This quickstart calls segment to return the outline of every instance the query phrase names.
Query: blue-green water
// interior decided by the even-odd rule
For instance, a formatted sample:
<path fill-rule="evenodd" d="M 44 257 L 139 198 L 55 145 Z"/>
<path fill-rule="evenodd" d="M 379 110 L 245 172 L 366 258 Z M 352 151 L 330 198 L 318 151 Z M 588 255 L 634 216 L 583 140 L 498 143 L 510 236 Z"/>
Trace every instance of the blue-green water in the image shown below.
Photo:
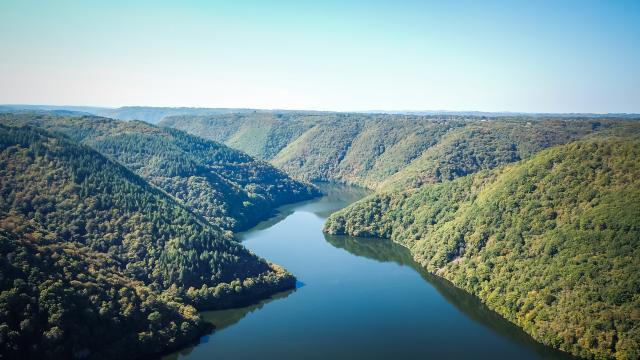
<path fill-rule="evenodd" d="M 244 244 L 258 254 L 285 267 L 295 275 L 302 284 L 297 290 L 279 294 L 258 304 L 244 308 L 204 313 L 205 318 L 214 323 L 217 329 L 213 334 L 203 337 L 198 345 L 169 356 L 169 359 L 475 359 L 483 358 L 516 359 L 562 359 L 570 357 L 535 342 L 519 329 L 482 305 L 476 298 L 423 271 L 413 262 L 407 249 L 386 240 L 324 235 L 321 230 L 328 215 L 365 195 L 363 190 L 335 185 L 325 185 L 322 190 L 328 195 L 318 200 L 281 208 L 281 215 L 239 235 Z"/>

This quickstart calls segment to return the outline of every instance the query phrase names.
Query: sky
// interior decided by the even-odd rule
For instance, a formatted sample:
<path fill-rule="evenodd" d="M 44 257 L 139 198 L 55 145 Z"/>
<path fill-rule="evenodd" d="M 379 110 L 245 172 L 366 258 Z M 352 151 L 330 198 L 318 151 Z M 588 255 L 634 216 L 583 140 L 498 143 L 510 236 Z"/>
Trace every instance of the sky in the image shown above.
<path fill-rule="evenodd" d="M 194 1 L 0 0 L 0 104 L 82 105 L 115 107 L 129 105 L 304 109 L 350 111 L 381 110 L 418 110 L 555 112 L 640 112 L 640 1 L 607 0 L 559 1 L 304 1 Z"/>

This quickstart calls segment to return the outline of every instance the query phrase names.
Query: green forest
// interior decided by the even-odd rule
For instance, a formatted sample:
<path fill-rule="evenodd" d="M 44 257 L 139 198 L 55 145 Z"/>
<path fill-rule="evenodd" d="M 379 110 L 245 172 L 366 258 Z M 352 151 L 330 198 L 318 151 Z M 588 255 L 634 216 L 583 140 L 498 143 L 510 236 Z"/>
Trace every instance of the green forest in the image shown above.
<path fill-rule="evenodd" d="M 246 229 L 271 215 L 274 208 L 282 204 L 309 199 L 320 194 L 313 185 L 291 179 L 287 174 L 262 161 L 256 160 L 244 153 L 213 141 L 209 141 L 177 130 L 161 128 L 139 121 L 121 121 L 91 116 L 71 117 L 25 114 L 0 116 L 0 123 L 15 125 L 30 125 L 44 128 L 91 147 L 108 157 L 122 164 L 151 183 L 182 202 L 193 211 L 208 221 L 225 229 L 234 231 Z"/>
<path fill-rule="evenodd" d="M 609 118 L 581 117 L 502 116 L 496 117 L 452 115 L 403 115 L 385 114 L 254 111 L 250 112 L 203 115 L 169 116 L 160 121 L 159 125 L 180 129 L 195 135 L 221 142 L 271 163 L 294 177 L 310 181 L 335 181 L 362 186 L 372 189 L 417 187 L 425 183 L 439 182 L 524 159 L 542 149 L 572 141 L 594 133 L 618 131 L 629 127 L 637 128 L 633 121 Z"/>
<path fill-rule="evenodd" d="M 435 0 L 205 1 L 0 0 L 0 360 L 640 360 L 640 0 L 440 1 Z"/>
<path fill-rule="evenodd" d="M 0 352 L 6 358 L 69 358 L 76 357 L 111 358 L 119 356 L 136 357 L 158 353 L 193 340 L 206 328 L 196 310 L 224 308 L 250 302 L 295 285 L 295 278 L 280 267 L 256 256 L 234 240 L 227 230 L 209 222 L 186 206 L 126 168 L 85 145 L 79 144 L 66 137 L 28 126 L 9 127 L 0 125 L 0 229 L 1 272 L 0 315 Z"/>
<path fill-rule="evenodd" d="M 173 109 L 158 109 L 159 126 L 135 120 L 123 121 L 68 111 L 24 111 L 0 114 L 0 354 L 6 359 L 151 357 L 183 347 L 213 328 L 198 312 L 249 305 L 284 290 L 295 288 L 296 278 L 285 269 L 250 252 L 233 235 L 273 215 L 277 206 L 321 196 L 320 188 L 306 181 L 327 181 L 359 185 L 377 192 L 332 215 L 324 226 L 327 233 L 364 237 L 358 243 L 327 234 L 326 242 L 373 259 L 384 259 L 391 245 L 397 263 L 416 267 L 423 277 L 439 281 L 434 274 L 476 296 L 481 302 L 544 344 L 587 358 L 633 359 L 640 357 L 640 206 L 640 126 L 638 121 L 612 118 L 576 117 L 358 114 L 286 111 L 224 111 L 172 116 Z M 398 244 L 380 246 L 374 238 L 387 238 Z"/>
<path fill-rule="evenodd" d="M 484 303 L 543 343 L 583 357 L 632 359 L 640 356 L 640 291 L 638 254 L 639 222 L 638 143 L 640 128 L 638 121 L 600 117 L 484 116 L 440 116 L 288 112 L 261 112 L 167 117 L 159 125 L 173 127 L 231 145 L 270 162 L 298 178 L 315 181 L 338 181 L 372 188 L 379 192 L 331 216 L 324 230 L 333 234 L 389 238 L 409 248 L 417 261 L 428 270 L 479 297 Z"/>
<path fill-rule="evenodd" d="M 600 136 L 545 150 L 524 161 L 437 184 L 427 184 L 417 189 L 384 191 L 370 196 L 332 215 L 325 225 L 325 231 L 332 234 L 389 238 L 407 247 L 417 261 L 430 272 L 440 276 L 475 295 L 491 308 L 545 344 L 588 358 L 637 359 L 640 355 L 640 223 L 640 137 L 632 133 L 627 136 Z"/>

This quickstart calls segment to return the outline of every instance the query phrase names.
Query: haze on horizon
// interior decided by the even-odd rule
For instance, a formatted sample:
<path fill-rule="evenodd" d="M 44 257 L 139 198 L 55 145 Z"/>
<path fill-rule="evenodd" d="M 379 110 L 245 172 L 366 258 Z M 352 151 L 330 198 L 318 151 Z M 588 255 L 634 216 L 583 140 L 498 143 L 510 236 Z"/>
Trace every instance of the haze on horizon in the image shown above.
<path fill-rule="evenodd" d="M 388 110 L 421 110 L 541 112 L 640 113 L 640 1 L 549 1 L 529 2 L 491 1 L 487 2 L 461 1 L 447 3 L 419 1 L 281 1 L 270 3 L 254 1 L 112 1 L 103 3 L 83 1 L 5 0 L 0 3 L 0 104 L 88 105 L 114 107 L 128 105 L 327 110 L 344 111 Z"/>

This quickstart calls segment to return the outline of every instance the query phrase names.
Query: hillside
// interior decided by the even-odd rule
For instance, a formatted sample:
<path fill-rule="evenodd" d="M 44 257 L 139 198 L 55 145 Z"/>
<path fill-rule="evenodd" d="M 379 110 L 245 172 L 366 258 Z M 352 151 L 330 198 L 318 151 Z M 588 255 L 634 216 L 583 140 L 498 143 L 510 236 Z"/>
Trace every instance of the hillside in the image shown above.
<path fill-rule="evenodd" d="M 5 114 L 0 117 L 0 123 L 11 124 L 26 124 L 40 127 L 63 134 L 74 140 L 89 146 L 117 161 L 182 202 L 211 223 L 229 230 L 243 230 L 273 214 L 274 208 L 287 203 L 309 199 L 320 194 L 315 187 L 292 179 L 283 172 L 262 161 L 257 161 L 240 151 L 232 149 L 222 144 L 202 139 L 177 130 L 160 128 L 138 121 L 125 122 L 96 117 L 62 117 L 28 114 Z"/>
<path fill-rule="evenodd" d="M 0 355 L 4 359 L 50 359 L 84 357 L 108 359 L 128 354 L 134 356 L 156 353 L 191 341 L 209 328 L 201 319 L 193 307 L 180 302 L 172 295 L 154 290 L 139 281 L 123 275 L 115 258 L 75 242 L 68 242 L 17 214 L 2 213 L 0 221 L 0 269 L 3 276 L 0 280 Z"/>
<path fill-rule="evenodd" d="M 640 141 L 638 137 L 600 137 L 575 142 L 543 151 L 524 161 L 439 184 L 427 185 L 415 190 L 385 192 L 372 195 L 332 215 L 326 223 L 325 231 L 334 234 L 389 238 L 409 248 L 415 259 L 429 271 L 447 279 L 457 286 L 477 296 L 491 308 L 543 343 L 588 358 L 637 359 L 640 355 L 640 202 Z"/>
<path fill-rule="evenodd" d="M 154 353 L 194 339 L 201 331 L 202 324 L 192 305 L 199 309 L 214 309 L 247 303 L 295 285 L 295 279 L 283 269 L 256 256 L 231 238 L 228 232 L 206 222 L 170 197 L 127 169 L 88 147 L 79 145 L 68 139 L 31 127 L 9 127 L 0 124 L 0 245 L 2 274 L 0 283 L 0 353 L 9 358 L 61 358 L 82 357 L 92 353 L 94 357 L 139 356 Z"/>
<path fill-rule="evenodd" d="M 528 158 L 545 148 L 566 143 L 593 134 L 605 132 L 609 133 L 640 132 L 640 123 L 631 121 L 617 121 L 581 120 L 567 121 L 555 119 L 543 120 L 538 122 L 526 121 L 504 121 L 498 119 L 494 120 L 474 122 L 450 132 L 439 142 L 425 151 L 408 165 L 385 180 L 379 187 L 386 189 L 398 189 L 417 188 L 424 184 L 447 181 L 483 170 L 491 169 Z"/>
<path fill-rule="evenodd" d="M 495 117 L 451 115 L 409 115 L 387 114 L 291 112 L 257 112 L 200 116 L 177 116 L 165 118 L 159 125 L 180 129 L 196 135 L 224 143 L 258 158 L 266 160 L 295 177 L 310 181 L 338 181 L 376 189 L 417 187 L 424 183 L 439 182 L 524 159 L 544 148 L 565 143 L 595 133 L 630 126 L 639 127 L 632 121 L 592 117 L 561 117 L 511 116 Z"/>

